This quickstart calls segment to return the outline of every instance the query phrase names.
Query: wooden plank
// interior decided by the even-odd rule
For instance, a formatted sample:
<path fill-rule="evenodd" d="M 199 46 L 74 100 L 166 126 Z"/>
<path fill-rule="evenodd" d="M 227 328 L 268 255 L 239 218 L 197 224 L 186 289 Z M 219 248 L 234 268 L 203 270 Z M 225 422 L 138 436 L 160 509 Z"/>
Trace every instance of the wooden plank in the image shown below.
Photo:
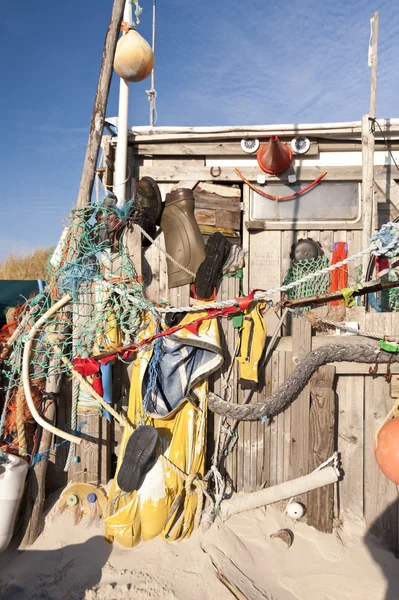
<path fill-rule="evenodd" d="M 173 185 L 173 190 L 178 189 L 194 189 L 198 182 L 197 180 L 182 180 Z"/>
<path fill-rule="evenodd" d="M 189 166 L 182 167 L 176 160 L 172 165 L 155 164 L 152 166 L 141 166 L 138 164 L 135 168 L 137 177 L 148 175 L 154 178 L 159 182 L 179 182 L 184 175 L 185 180 L 202 181 L 209 180 L 215 184 L 223 182 L 227 182 L 242 183 L 242 179 L 235 172 L 233 167 L 223 167 L 220 174 L 212 175 L 210 167 Z M 328 171 L 323 180 L 324 181 L 361 181 L 362 175 L 361 167 L 355 166 L 343 166 L 337 167 L 328 167 Z M 324 172 L 325 167 L 313 166 L 311 167 L 301 167 L 300 176 L 300 181 L 307 181 L 312 182 Z M 241 167 L 240 171 L 246 179 L 255 182 L 259 173 L 259 169 L 255 167 Z M 391 166 L 375 166 L 375 176 L 384 178 L 391 170 Z M 266 175 L 266 182 L 288 182 L 288 175 L 283 173 L 281 176 L 270 175 Z"/>
<path fill-rule="evenodd" d="M 284 460 L 283 477 L 283 481 L 288 481 L 292 479 L 291 468 L 291 443 L 292 437 L 291 433 L 292 415 L 292 405 L 284 411 Z M 288 350 L 285 354 L 285 379 L 290 375 L 294 367 L 292 357 L 292 352 Z"/>
<path fill-rule="evenodd" d="M 371 533 L 375 535 L 386 548 L 396 553 L 398 549 L 398 525 L 397 502 L 397 490 L 395 485 L 385 477 L 378 467 L 374 455 L 375 433 L 392 405 L 392 401 L 389 396 L 388 385 L 381 376 L 374 379 L 370 377 L 366 378 L 365 382 L 364 461 L 365 470 L 364 481 L 364 511 L 366 523 Z"/>
<path fill-rule="evenodd" d="M 223 197 L 217 194 L 203 191 L 197 189 L 194 191 L 195 203 L 196 208 L 228 210 L 239 213 L 241 212 L 241 196 L 235 197 Z M 237 192 L 236 188 L 230 188 Z"/>
<path fill-rule="evenodd" d="M 320 231 L 320 236 L 319 240 L 325 254 L 328 258 L 330 262 L 331 260 L 333 249 L 333 231 L 329 229 L 325 229 Z"/>
<path fill-rule="evenodd" d="M 143 166 L 137 165 L 136 170 L 139 178 L 145 175 L 153 177 L 159 182 L 176 182 L 181 180 L 183 175 L 186 180 L 198 180 L 200 181 L 209 180 L 214 183 L 223 182 L 231 182 L 242 183 L 242 179 L 236 174 L 233 167 L 223 167 L 220 174 L 216 175 L 212 175 L 210 167 L 190 166 L 183 167 L 175 160 L 175 164 L 168 165 L 156 164 L 152 166 Z M 328 167 L 328 172 L 322 181 L 361 181 L 362 174 L 361 167 L 353 166 L 347 167 L 343 166 L 341 167 Z M 326 168 L 316 166 L 314 167 L 302 167 L 300 174 L 300 181 L 313 181 L 323 173 Z M 256 181 L 259 174 L 259 169 L 255 167 L 241 167 L 240 171 L 247 180 Z M 288 182 L 288 175 L 283 174 L 280 176 L 266 175 L 267 182 Z M 380 166 L 375 169 L 377 175 L 385 176 L 387 167 Z"/>
<path fill-rule="evenodd" d="M 259 220 L 255 221 L 251 220 L 245 220 L 245 226 L 250 230 L 254 232 L 263 230 L 274 231 L 287 231 L 303 230 L 303 227 L 310 223 L 307 221 L 290 222 L 278 221 L 271 221 Z M 362 230 L 362 220 L 358 222 L 351 222 L 333 223 L 328 221 L 312 222 L 312 228 L 315 230 L 319 230 L 322 232 L 327 228 L 334 227 L 334 230 L 345 230 L 349 229 L 358 230 Z"/>
<path fill-rule="evenodd" d="M 285 431 L 285 411 L 276 416 L 277 424 L 277 450 L 276 473 L 276 483 L 278 484 L 284 482 L 284 453 Z M 274 353 L 278 355 L 279 360 L 278 377 L 278 387 L 284 382 L 286 370 L 286 353 Z"/>
<path fill-rule="evenodd" d="M 363 437 L 364 417 L 364 376 L 339 376 L 337 383 L 338 420 L 338 449 L 340 453 L 342 468 L 344 472 L 344 476 L 338 484 L 339 496 L 339 518 L 344 521 L 348 518 L 363 521 L 363 516 L 364 456 L 364 441 Z"/>
<path fill-rule="evenodd" d="M 262 470 L 260 482 L 260 487 L 270 487 L 270 466 L 271 460 L 270 456 L 271 452 L 271 434 L 269 422 L 265 422 L 264 424 L 260 424 L 260 428 L 262 432 L 263 436 Z M 265 383 L 263 391 L 258 394 L 258 401 L 262 401 L 266 397 L 272 393 L 272 360 L 269 360 L 266 366 L 265 375 Z"/>
<path fill-rule="evenodd" d="M 241 224 L 241 216 L 240 212 L 225 211 L 219 210 L 195 209 L 194 213 L 197 223 L 201 226 L 212 226 L 222 230 L 235 230 L 238 237 Z"/>
<path fill-rule="evenodd" d="M 251 251 L 249 257 L 250 280 L 249 285 L 250 289 L 269 289 L 274 287 L 278 287 L 281 283 L 281 268 L 280 264 L 281 256 L 281 234 L 277 231 L 265 231 L 251 235 Z M 275 313 L 265 314 L 265 320 L 268 331 L 272 333 L 277 325 L 279 319 Z M 276 294 L 270 298 L 277 303 L 280 298 L 280 294 Z"/>
<path fill-rule="evenodd" d="M 303 390 L 291 407 L 291 477 L 294 478 L 309 474 L 309 423 L 310 401 L 310 395 L 309 384 Z M 311 327 L 310 323 L 298 319 L 294 319 L 292 324 L 293 338 L 293 353 L 292 360 L 294 365 L 298 364 L 303 357 L 310 351 L 311 345 Z M 307 495 L 305 494 L 298 499 L 304 503 L 307 507 Z"/>
<path fill-rule="evenodd" d="M 269 425 L 270 433 L 270 457 L 269 480 L 269 485 L 272 486 L 277 484 L 277 470 L 278 454 L 277 456 L 278 448 L 278 423 L 277 418 L 274 418 Z M 278 389 L 279 385 L 279 352 L 274 352 L 271 358 L 272 366 L 272 393 Z"/>
<path fill-rule="evenodd" d="M 25 511 L 23 527 L 23 538 L 20 544 L 19 548 L 23 549 L 29 547 L 36 541 L 42 530 L 42 515 L 45 499 L 45 483 L 48 461 L 45 454 L 42 459 L 31 467 L 27 480 L 27 486 L 25 500 Z M 45 429 L 41 429 L 41 438 L 38 450 L 39 454 L 49 451 L 52 443 L 53 433 Z M 56 404 L 51 400 L 44 412 L 44 416 L 49 423 L 54 424 L 56 411 Z"/>
<path fill-rule="evenodd" d="M 135 154 L 156 156 L 163 155 L 184 156 L 191 155 L 195 156 L 218 155 L 232 155 L 251 156 L 243 151 L 240 141 L 226 141 L 204 142 L 199 141 L 187 142 L 180 142 L 172 141 L 170 142 L 166 141 L 158 142 L 135 143 L 133 147 Z M 319 151 L 317 143 L 312 141 L 309 149 L 305 156 L 312 156 L 317 155 Z M 252 156 L 256 156 L 255 152 Z"/>
<path fill-rule="evenodd" d="M 228 210 L 215 210 L 215 223 L 217 227 L 223 227 L 238 230 L 240 230 L 241 224 L 241 212 L 235 212 Z"/>
<path fill-rule="evenodd" d="M 216 224 L 216 211 L 214 210 L 203 209 L 195 208 L 194 214 L 196 220 L 199 225 L 206 225 L 215 226 Z"/>
<path fill-rule="evenodd" d="M 387 200 L 391 202 L 398 211 L 399 209 L 399 186 L 394 179 L 388 176 L 384 177 L 375 177 L 374 182 L 377 187 Z"/>
<path fill-rule="evenodd" d="M 185 126 L 179 127 L 161 127 L 153 128 L 149 126 L 136 126 L 131 129 L 131 136 L 138 141 L 152 141 L 160 139 L 164 136 L 168 139 L 191 139 L 195 136 L 206 139 L 205 135 L 217 138 L 223 138 L 262 137 L 273 135 L 290 138 L 295 135 L 315 137 L 327 137 L 345 133 L 353 139 L 355 134 L 361 134 L 361 121 L 355 121 L 342 123 L 294 124 L 280 124 L 256 126 L 223 126 L 189 127 Z M 399 123 L 397 119 L 378 119 L 378 123 L 387 138 L 399 131 Z M 376 137 L 380 137 L 379 128 L 376 128 Z"/>
<path fill-rule="evenodd" d="M 310 410 L 309 455 L 309 471 L 312 471 L 332 456 L 334 449 L 335 419 L 335 393 L 333 388 L 335 375 L 335 370 L 333 366 L 325 366 L 319 368 L 312 378 L 310 384 L 311 403 Z M 308 524 L 325 533 L 333 533 L 333 514 L 334 484 L 308 492 L 307 517 Z"/>
<path fill-rule="evenodd" d="M 237 198 L 241 200 L 241 192 L 240 188 L 215 184 L 208 182 L 200 182 L 198 186 L 196 191 L 210 194 L 220 196 L 226 198 L 230 198 L 233 203 L 235 202 Z"/>
<path fill-rule="evenodd" d="M 368 245 L 372 231 L 373 201 L 373 184 L 375 175 L 374 172 L 374 136 L 371 130 L 371 125 L 368 114 L 362 116 L 362 201 L 363 231 L 362 244 L 365 249 Z M 363 258 L 363 273 L 366 273 L 367 265 L 370 257 L 366 254 Z"/>

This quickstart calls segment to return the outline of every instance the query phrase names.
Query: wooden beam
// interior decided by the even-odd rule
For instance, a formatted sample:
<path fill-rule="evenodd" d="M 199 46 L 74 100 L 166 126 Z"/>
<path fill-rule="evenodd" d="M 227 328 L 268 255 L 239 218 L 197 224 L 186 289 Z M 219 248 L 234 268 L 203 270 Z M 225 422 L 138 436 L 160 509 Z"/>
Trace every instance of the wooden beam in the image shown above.
<path fill-rule="evenodd" d="M 30 470 L 28 476 L 25 506 L 25 514 L 23 528 L 24 534 L 20 546 L 21 549 L 29 547 L 36 541 L 42 530 L 42 513 L 45 500 L 45 484 L 48 461 L 47 457 L 45 456 L 33 465 Z M 49 451 L 52 441 L 53 433 L 42 428 L 41 439 L 38 450 L 39 454 Z M 56 408 L 56 404 L 52 401 L 48 404 L 44 414 L 45 419 L 53 424 L 55 420 Z"/>
<path fill-rule="evenodd" d="M 324 223 L 320 221 L 316 222 L 305 220 L 300 220 L 297 222 L 273 221 L 259 220 L 256 221 L 250 220 L 245 222 L 245 228 L 250 231 L 287 231 L 302 231 L 307 230 L 311 227 L 312 230 L 319 231 L 325 231 L 328 229 L 336 231 L 359 230 L 363 230 L 362 220 L 355 223 L 345 222 L 331 224 L 331 221 L 326 220 Z"/>
<path fill-rule="evenodd" d="M 310 403 L 310 388 L 308 383 L 302 391 L 295 402 L 291 407 L 291 446 L 290 450 L 291 480 L 309 473 L 309 425 Z M 293 350 L 292 359 L 294 367 L 310 352 L 312 341 L 312 328 L 310 323 L 295 318 L 292 325 L 292 336 Z M 307 493 L 297 499 L 307 505 Z"/>
<path fill-rule="evenodd" d="M 331 364 L 320 368 L 310 380 L 310 393 L 311 397 L 309 443 L 309 472 L 314 470 L 332 456 L 334 449 L 335 417 L 335 394 L 334 390 L 335 368 Z M 307 515 L 307 523 L 322 532 L 329 533 L 333 532 L 334 485 L 330 485 L 308 492 Z"/>
<path fill-rule="evenodd" d="M 362 243 L 364 249 L 369 245 L 369 239 L 373 231 L 373 193 L 374 171 L 374 137 L 369 119 L 369 115 L 367 114 L 362 116 L 362 202 L 363 230 Z M 362 262 L 364 274 L 366 271 L 369 260 L 369 256 L 365 255 Z"/>
<path fill-rule="evenodd" d="M 90 202 L 93 186 L 98 155 L 100 147 L 104 124 L 105 114 L 113 70 L 113 62 L 125 5 L 125 0 L 114 0 L 112 12 L 105 39 L 99 78 L 94 103 L 90 126 L 89 135 L 77 202 L 78 207 L 84 206 Z"/>
<path fill-rule="evenodd" d="M 181 180 L 174 185 L 172 189 L 174 190 L 179 189 L 194 189 L 196 186 L 198 182 L 197 180 Z"/>
<path fill-rule="evenodd" d="M 200 182 L 197 188 L 196 193 L 203 195 L 201 196 L 210 198 L 213 195 L 225 198 L 237 198 L 241 199 L 241 188 L 228 186 L 206 182 Z"/>
<path fill-rule="evenodd" d="M 243 151 L 240 141 L 227 141 L 205 142 L 197 141 L 189 142 L 163 141 L 165 142 L 143 143 L 133 143 L 134 155 L 156 156 L 203 156 L 230 155 L 251 156 Z M 319 150 L 316 142 L 311 142 L 311 146 L 305 155 L 297 155 L 300 156 L 314 156 L 318 154 Z M 288 143 L 291 141 L 292 137 L 281 141 Z M 252 155 L 256 158 L 256 152 Z"/>
<path fill-rule="evenodd" d="M 228 182 L 242 183 L 242 179 L 235 173 L 233 167 L 226 167 L 222 168 L 220 174 L 216 176 L 211 174 L 211 168 L 207 167 L 184 166 L 184 169 L 178 162 L 173 165 L 140 166 L 136 166 L 137 178 L 145 175 L 153 177 L 159 182 L 179 182 L 183 175 L 186 180 L 192 180 L 209 181 L 213 183 Z M 327 169 L 327 174 L 322 181 L 356 181 L 360 182 L 362 179 L 362 168 L 354 166 L 348 167 L 326 167 L 302 167 L 296 169 L 298 181 L 313 181 L 318 177 Z M 256 182 L 260 170 L 256 167 L 241 167 L 240 171 L 246 179 Z M 266 177 L 266 182 L 275 182 L 288 183 L 288 176 L 283 173 L 280 177 L 271 175 Z M 387 169 L 386 167 L 377 167 L 375 173 L 385 176 Z"/>
<path fill-rule="evenodd" d="M 399 186 L 391 176 L 390 178 L 387 172 L 387 178 L 375 177 L 374 182 L 376 186 L 389 202 L 393 204 L 398 211 L 399 209 Z"/>

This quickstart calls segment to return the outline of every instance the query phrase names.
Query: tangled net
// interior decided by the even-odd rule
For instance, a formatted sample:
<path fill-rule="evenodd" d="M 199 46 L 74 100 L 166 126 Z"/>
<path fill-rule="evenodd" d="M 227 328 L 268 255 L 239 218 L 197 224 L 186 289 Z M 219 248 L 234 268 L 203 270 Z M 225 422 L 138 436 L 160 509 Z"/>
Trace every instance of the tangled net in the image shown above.
<path fill-rule="evenodd" d="M 16 321 L 3 329 L 0 341 L 0 355 L 2 359 L 0 375 L 0 448 L 29 454 L 33 448 L 32 432 L 34 425 L 24 396 L 21 376 L 23 349 L 32 326 L 58 299 L 68 293 L 73 300 L 48 319 L 45 330 L 34 341 L 30 364 L 30 374 L 33 397 L 38 409 L 46 397 L 46 384 L 53 377 L 60 377 L 68 370 L 61 361 L 61 355 L 71 358 L 84 358 L 100 352 L 130 344 L 142 327 L 143 309 L 149 309 L 153 306 L 144 296 L 143 286 L 128 252 L 124 237 L 131 228 L 131 220 L 106 198 L 97 205 L 72 210 L 70 220 L 48 265 L 45 289 L 29 300 L 19 309 Z M 114 294 L 113 287 L 115 283 L 123 293 Z M 56 342 L 48 337 L 49 333 L 56 333 Z M 16 335 L 14 341 L 12 333 L 16 330 Z"/>

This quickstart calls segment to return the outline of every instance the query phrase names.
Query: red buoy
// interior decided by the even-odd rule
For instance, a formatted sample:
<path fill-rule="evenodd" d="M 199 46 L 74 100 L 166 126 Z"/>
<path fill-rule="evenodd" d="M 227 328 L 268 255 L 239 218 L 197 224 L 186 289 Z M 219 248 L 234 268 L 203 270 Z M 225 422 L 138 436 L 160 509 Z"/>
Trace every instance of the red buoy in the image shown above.
<path fill-rule="evenodd" d="M 378 434 L 374 449 L 376 461 L 380 469 L 386 477 L 399 486 L 399 418 L 393 418 L 383 425 Z"/>
<path fill-rule="evenodd" d="M 257 158 L 260 168 L 264 171 L 271 174 L 277 174 L 282 172 L 290 166 L 292 159 L 292 150 L 288 145 L 281 142 L 278 137 L 274 135 L 270 139 L 268 143 L 261 146 L 257 153 Z"/>

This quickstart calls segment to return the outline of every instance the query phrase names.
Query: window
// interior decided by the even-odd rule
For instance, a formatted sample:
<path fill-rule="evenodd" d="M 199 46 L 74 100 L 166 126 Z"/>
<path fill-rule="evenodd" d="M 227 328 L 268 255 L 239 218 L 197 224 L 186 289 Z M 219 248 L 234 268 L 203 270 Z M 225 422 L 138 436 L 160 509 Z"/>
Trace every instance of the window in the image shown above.
<path fill-rule="evenodd" d="M 359 201 L 360 197 L 359 182 L 323 182 L 302 195 L 291 200 L 276 202 L 261 195 L 251 190 L 250 203 L 250 220 L 289 221 L 355 221 L 359 216 Z M 289 195 L 306 187 L 309 184 L 303 183 L 292 185 L 277 183 L 264 185 L 262 190 L 269 194 L 280 197 Z"/>

